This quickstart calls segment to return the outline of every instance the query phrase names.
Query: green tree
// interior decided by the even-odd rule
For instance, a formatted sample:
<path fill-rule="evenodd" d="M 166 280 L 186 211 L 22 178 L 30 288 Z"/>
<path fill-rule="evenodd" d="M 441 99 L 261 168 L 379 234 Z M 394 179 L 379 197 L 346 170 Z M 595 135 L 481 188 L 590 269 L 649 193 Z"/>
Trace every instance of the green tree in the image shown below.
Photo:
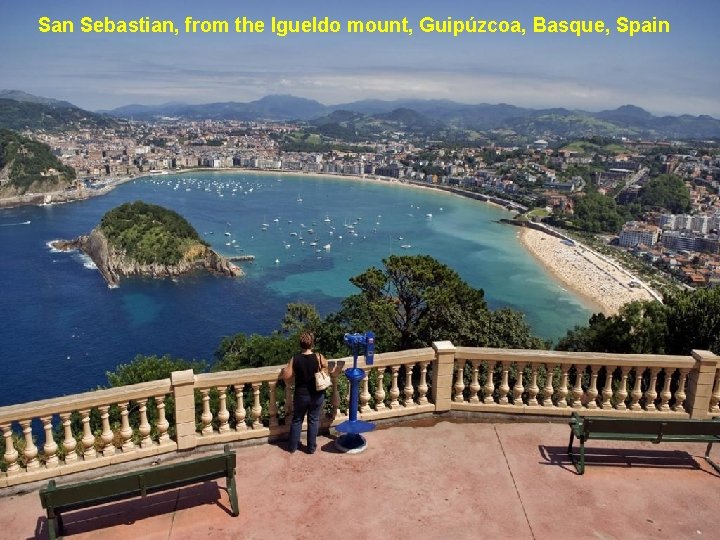
<path fill-rule="evenodd" d="M 674 294 L 664 300 L 668 310 L 667 327 L 667 351 L 672 354 L 688 354 L 693 349 L 701 349 L 708 350 L 720 355 L 720 288 L 707 289 L 707 288 Z"/>
<path fill-rule="evenodd" d="M 338 318 L 350 331 L 374 330 L 377 336 L 378 350 L 389 351 L 428 346 L 435 340 L 448 340 L 461 345 L 486 345 L 491 342 L 501 346 L 512 346 L 523 343 L 531 343 L 541 346 L 542 342 L 531 334 L 521 315 L 510 316 L 510 310 L 493 315 L 488 309 L 482 289 L 475 289 L 462 280 L 456 272 L 429 256 L 392 256 L 383 260 L 384 269 L 371 268 L 350 280 L 361 292 L 344 299 Z M 502 326 L 498 321 L 511 323 L 513 335 L 493 333 Z"/>
<path fill-rule="evenodd" d="M 155 356 L 137 355 L 130 363 L 118 365 L 113 372 L 105 372 L 110 387 L 118 387 L 168 378 L 173 371 L 180 371 L 191 369 L 196 373 L 201 373 L 207 371 L 207 365 L 204 361 L 177 359 L 171 358 L 168 354 L 161 357 Z"/>
<path fill-rule="evenodd" d="M 646 210 L 654 209 L 659 210 L 665 209 L 674 213 L 683 213 L 689 211 L 691 207 L 689 190 L 682 179 L 677 176 L 669 174 L 662 174 L 650 180 L 642 189 L 639 196 L 639 201 Z"/>
<path fill-rule="evenodd" d="M 577 199 L 575 205 L 574 214 L 571 221 L 575 227 L 581 230 L 591 232 L 615 232 L 619 231 L 625 221 L 625 217 L 619 210 L 614 199 L 593 191 L 584 196 Z"/>

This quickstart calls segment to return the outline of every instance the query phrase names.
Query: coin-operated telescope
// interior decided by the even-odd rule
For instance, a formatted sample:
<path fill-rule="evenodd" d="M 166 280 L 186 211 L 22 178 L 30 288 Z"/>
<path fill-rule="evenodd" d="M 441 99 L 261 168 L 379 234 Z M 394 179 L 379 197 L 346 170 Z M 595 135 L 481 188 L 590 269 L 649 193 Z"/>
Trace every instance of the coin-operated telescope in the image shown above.
<path fill-rule="evenodd" d="M 344 338 L 345 344 L 351 349 L 353 356 L 353 367 L 345 370 L 345 374 L 350 383 L 349 420 L 341 423 L 334 429 L 344 434 L 336 439 L 336 447 L 340 450 L 347 453 L 358 453 L 366 449 L 366 440 L 360 433 L 372 431 L 375 427 L 374 423 L 357 419 L 359 400 L 359 383 L 365 376 L 363 369 L 356 367 L 359 354 L 364 354 L 366 365 L 373 365 L 374 357 L 375 336 L 373 332 L 368 331 L 363 334 L 357 333 L 345 333 Z"/>

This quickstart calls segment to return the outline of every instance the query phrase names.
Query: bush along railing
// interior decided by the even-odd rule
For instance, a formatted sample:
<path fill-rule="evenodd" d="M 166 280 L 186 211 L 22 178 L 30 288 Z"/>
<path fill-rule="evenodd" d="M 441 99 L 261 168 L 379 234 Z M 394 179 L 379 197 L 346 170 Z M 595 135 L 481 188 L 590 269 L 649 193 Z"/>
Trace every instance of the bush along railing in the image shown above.
<path fill-rule="evenodd" d="M 445 413 L 451 411 L 569 416 L 573 411 L 592 415 L 698 418 L 720 417 L 720 358 L 707 351 L 693 351 L 691 356 L 623 355 L 456 347 L 450 342 L 435 342 L 432 348 L 377 354 L 371 367 L 360 357 L 357 365 L 366 372 L 359 391 L 359 417 L 366 420 L 407 417 L 423 413 Z M 286 436 L 292 411 L 292 383 L 279 380 L 279 366 L 195 375 L 192 370 L 175 372 L 167 379 L 0 408 L 0 488 L 206 445 Z M 328 390 L 322 425 L 327 428 L 348 419 L 348 385 L 342 371 L 353 363 L 349 357 L 329 361 L 333 385 Z"/>

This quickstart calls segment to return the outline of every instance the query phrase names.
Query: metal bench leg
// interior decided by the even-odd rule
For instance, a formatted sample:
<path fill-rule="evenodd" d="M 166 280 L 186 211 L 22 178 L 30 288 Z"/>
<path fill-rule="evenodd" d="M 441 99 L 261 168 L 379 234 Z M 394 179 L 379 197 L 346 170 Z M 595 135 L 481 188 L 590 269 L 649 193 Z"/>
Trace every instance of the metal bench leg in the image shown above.
<path fill-rule="evenodd" d="M 60 519 L 59 515 L 56 515 L 53 508 L 48 508 L 47 513 L 47 520 L 48 536 L 50 540 L 55 540 L 58 538 L 58 534 L 62 535 L 62 529 L 60 526 L 59 518 Z"/>
<path fill-rule="evenodd" d="M 571 431 L 570 440 L 568 447 L 568 455 L 571 461 L 579 475 L 584 475 L 584 449 L 585 451 L 584 444 L 585 442 L 583 437 L 578 437 L 580 445 L 579 450 L 579 460 L 576 460 L 574 455 L 572 451 L 572 446 L 574 439 L 574 433 L 575 432 Z"/>
<path fill-rule="evenodd" d="M 707 462 L 714 468 L 716 472 L 720 473 L 720 466 L 713 461 L 709 456 L 711 449 L 713 445 L 713 442 L 710 442 L 707 447 L 706 449 L 705 456 L 704 456 Z"/>
<path fill-rule="evenodd" d="M 234 475 L 227 478 L 227 488 L 231 504 L 232 511 L 232 515 L 236 517 L 239 515 L 239 508 L 237 496 L 237 492 L 235 479 Z"/>

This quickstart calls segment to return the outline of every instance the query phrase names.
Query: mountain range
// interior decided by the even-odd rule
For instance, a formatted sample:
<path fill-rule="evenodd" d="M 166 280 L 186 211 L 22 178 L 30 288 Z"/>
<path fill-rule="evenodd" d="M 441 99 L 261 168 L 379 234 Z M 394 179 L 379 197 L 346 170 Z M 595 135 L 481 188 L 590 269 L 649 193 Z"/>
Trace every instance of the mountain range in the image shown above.
<path fill-rule="evenodd" d="M 394 129 L 420 135 L 446 134 L 453 131 L 461 135 L 471 132 L 490 132 L 497 131 L 531 137 L 549 136 L 568 137 L 601 136 L 617 137 L 622 136 L 661 139 L 720 139 L 720 120 L 704 115 L 656 116 L 636 106 L 626 104 L 616 109 L 593 112 L 560 108 L 534 109 L 505 104 L 465 104 L 447 100 L 402 99 L 398 100 L 365 100 L 329 106 L 314 100 L 287 95 L 272 95 L 250 102 L 222 102 L 202 104 L 168 103 L 160 105 L 130 105 L 94 113 L 84 111 L 68 102 L 34 96 L 18 91 L 2 90 L 0 94 L 0 126 L 19 129 L 41 123 L 43 127 L 65 121 L 103 126 L 112 124 L 112 118 L 151 121 L 165 118 L 258 121 L 305 121 L 310 128 L 339 135 L 353 133 L 360 137 L 379 130 Z"/>

